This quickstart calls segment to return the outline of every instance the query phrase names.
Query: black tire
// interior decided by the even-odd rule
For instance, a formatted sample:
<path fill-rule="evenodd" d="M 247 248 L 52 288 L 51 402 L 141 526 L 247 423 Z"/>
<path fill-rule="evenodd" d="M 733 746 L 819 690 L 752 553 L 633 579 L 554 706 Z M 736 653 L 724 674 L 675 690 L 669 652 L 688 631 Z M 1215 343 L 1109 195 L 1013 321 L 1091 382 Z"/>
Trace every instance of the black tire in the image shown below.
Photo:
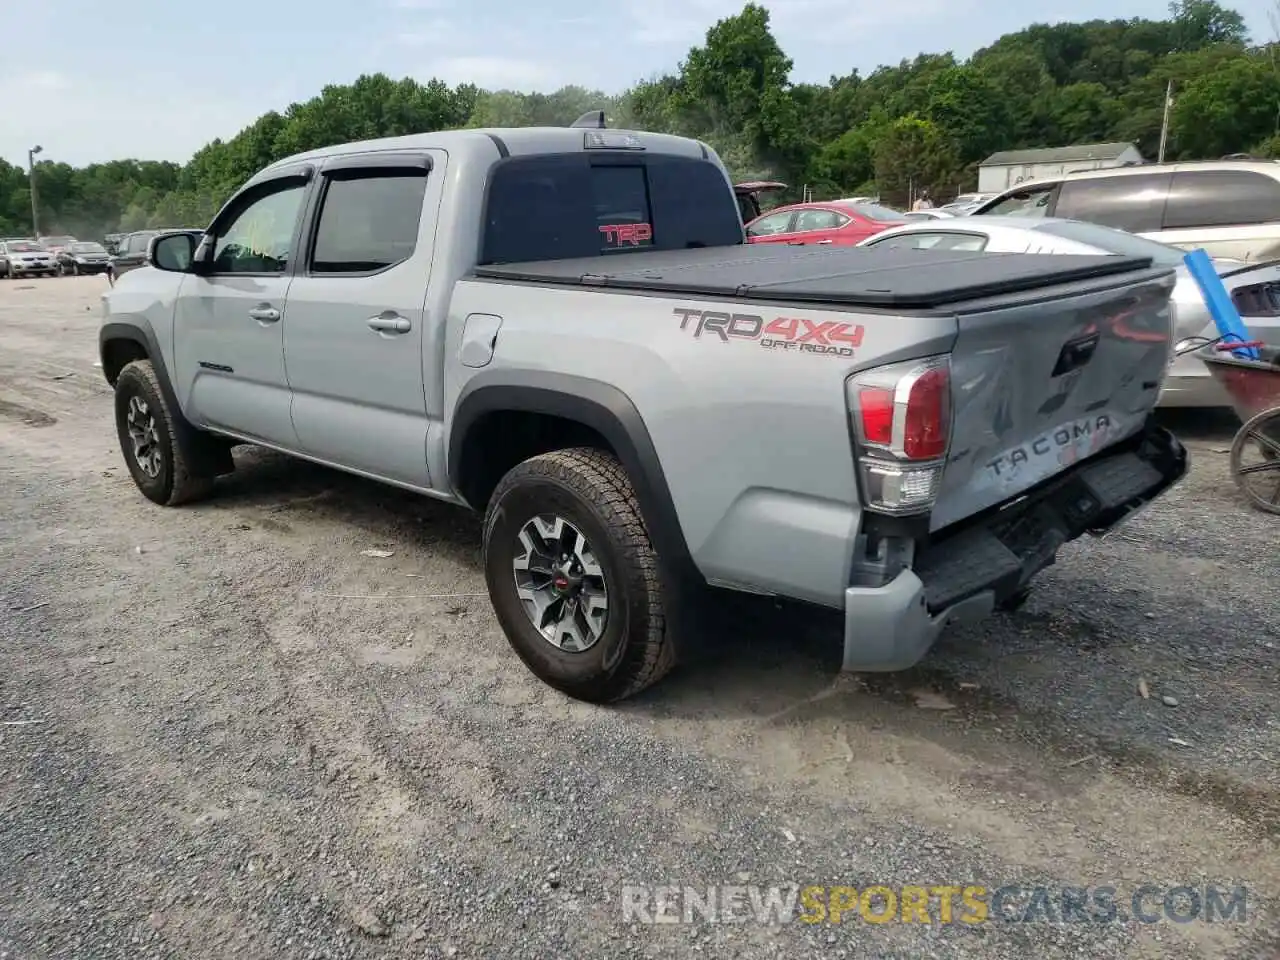
<path fill-rule="evenodd" d="M 643 523 L 631 484 L 621 463 L 609 453 L 589 448 L 573 448 L 536 456 L 516 466 L 502 479 L 490 500 L 484 523 L 484 566 L 490 597 L 499 621 L 513 649 L 534 674 L 550 686 L 575 699 L 593 703 L 617 702 L 638 692 L 664 677 L 676 663 L 675 645 L 669 629 L 665 599 L 659 578 L 659 563 Z M 608 594 L 608 611 L 599 640 L 581 652 L 566 652 L 546 639 L 529 618 L 517 593 L 513 563 L 517 555 L 519 533 L 536 515 L 557 515 L 578 528 L 589 543 L 602 570 Z"/>
<path fill-rule="evenodd" d="M 160 505 L 173 506 L 198 500 L 208 495 L 214 484 L 214 477 L 200 474 L 192 470 L 177 438 L 174 420 L 150 360 L 140 360 L 128 363 L 120 373 L 115 386 L 115 412 L 118 436 L 125 461 L 137 486 L 147 498 Z M 154 422 L 159 468 L 153 477 L 139 463 L 129 431 L 129 411 L 135 397 L 139 398 Z"/>

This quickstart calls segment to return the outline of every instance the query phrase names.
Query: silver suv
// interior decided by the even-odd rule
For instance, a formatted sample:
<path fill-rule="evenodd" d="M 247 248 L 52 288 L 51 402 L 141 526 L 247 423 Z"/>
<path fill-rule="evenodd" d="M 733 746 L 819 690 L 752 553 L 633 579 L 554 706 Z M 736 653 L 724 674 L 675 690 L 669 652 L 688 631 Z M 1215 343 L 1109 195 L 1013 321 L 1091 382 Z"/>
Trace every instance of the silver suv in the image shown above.
<path fill-rule="evenodd" d="M 1268 160 L 1222 160 L 1143 165 L 1088 171 L 1020 184 L 975 209 L 974 215 L 1050 216 L 1087 221 L 1113 227 L 1186 249 L 1204 248 L 1212 257 L 1254 262 L 1280 258 L 1280 162 Z"/>

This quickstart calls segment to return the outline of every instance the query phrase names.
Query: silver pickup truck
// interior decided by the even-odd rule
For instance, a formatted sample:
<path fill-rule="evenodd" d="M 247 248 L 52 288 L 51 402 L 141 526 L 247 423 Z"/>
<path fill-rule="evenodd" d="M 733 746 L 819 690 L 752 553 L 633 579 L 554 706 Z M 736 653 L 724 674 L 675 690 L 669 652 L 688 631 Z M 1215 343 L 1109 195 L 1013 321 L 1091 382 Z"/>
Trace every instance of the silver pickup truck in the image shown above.
<path fill-rule="evenodd" d="M 715 152 L 694 139 L 599 129 L 528 129 L 442 132 L 337 146 L 289 158 L 257 173 L 221 211 L 201 239 L 178 234 L 155 241 L 150 268 L 129 273 L 106 296 L 99 343 L 125 460 L 139 489 L 157 504 L 177 505 L 208 494 L 239 443 L 262 445 L 484 512 L 484 569 L 496 616 L 516 652 L 539 678 L 574 698 L 615 701 L 654 683 L 676 662 L 675 595 L 690 583 L 787 598 L 844 612 L 844 668 L 869 672 L 906 668 L 921 659 L 945 625 L 1017 603 L 1066 541 L 1108 529 L 1173 485 L 1187 469 L 1184 448 L 1150 419 L 1168 363 L 1171 272 L 1141 259 L 747 246 L 732 185 Z"/>

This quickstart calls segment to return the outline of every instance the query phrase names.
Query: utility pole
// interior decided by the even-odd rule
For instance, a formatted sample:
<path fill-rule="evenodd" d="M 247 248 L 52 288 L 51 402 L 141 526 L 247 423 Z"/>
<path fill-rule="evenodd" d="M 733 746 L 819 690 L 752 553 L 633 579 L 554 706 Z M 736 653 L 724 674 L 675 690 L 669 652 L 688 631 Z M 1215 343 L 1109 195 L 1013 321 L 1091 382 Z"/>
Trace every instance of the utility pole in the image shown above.
<path fill-rule="evenodd" d="M 1159 146 L 1157 162 L 1162 164 L 1165 159 L 1172 101 L 1173 82 L 1171 78 L 1167 84 Z"/>
<path fill-rule="evenodd" d="M 29 190 L 30 194 L 33 225 L 33 238 L 37 238 L 41 235 L 39 230 L 35 156 L 44 150 L 41 145 L 36 145 L 28 151 L 29 175 Z"/>

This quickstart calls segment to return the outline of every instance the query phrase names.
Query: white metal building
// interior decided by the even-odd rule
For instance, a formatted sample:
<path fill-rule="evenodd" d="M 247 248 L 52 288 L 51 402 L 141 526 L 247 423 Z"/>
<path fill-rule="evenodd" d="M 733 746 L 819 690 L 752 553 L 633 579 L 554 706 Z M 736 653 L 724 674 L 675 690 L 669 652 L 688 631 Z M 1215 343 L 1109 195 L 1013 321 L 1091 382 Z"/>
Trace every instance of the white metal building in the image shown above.
<path fill-rule="evenodd" d="M 978 191 L 985 193 L 999 193 L 1023 181 L 1058 176 L 1075 171 L 1142 164 L 1144 160 L 1137 148 L 1131 143 L 1101 143 L 1049 148 L 1003 151 L 993 154 L 979 166 Z"/>

